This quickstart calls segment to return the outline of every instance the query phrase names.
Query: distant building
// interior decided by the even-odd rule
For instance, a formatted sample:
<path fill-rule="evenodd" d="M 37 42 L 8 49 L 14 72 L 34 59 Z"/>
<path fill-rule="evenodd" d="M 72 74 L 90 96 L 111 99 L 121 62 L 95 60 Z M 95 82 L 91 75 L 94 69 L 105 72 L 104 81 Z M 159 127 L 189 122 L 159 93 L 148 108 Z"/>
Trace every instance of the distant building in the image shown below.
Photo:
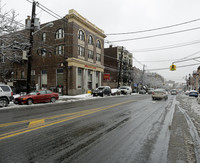
<path fill-rule="evenodd" d="M 131 85 L 132 81 L 132 76 L 131 78 L 132 72 L 132 66 L 133 58 L 132 53 L 131 53 L 124 48 L 123 47 L 123 50 L 121 46 L 114 47 L 110 46 L 109 48 L 105 48 L 104 51 L 104 64 L 105 68 L 104 72 L 104 76 L 110 75 L 110 77 L 109 79 L 105 78 L 103 80 L 103 85 L 108 85 L 112 87 L 112 88 L 116 88 L 118 85 L 119 84 L 120 86 L 125 85 Z"/>

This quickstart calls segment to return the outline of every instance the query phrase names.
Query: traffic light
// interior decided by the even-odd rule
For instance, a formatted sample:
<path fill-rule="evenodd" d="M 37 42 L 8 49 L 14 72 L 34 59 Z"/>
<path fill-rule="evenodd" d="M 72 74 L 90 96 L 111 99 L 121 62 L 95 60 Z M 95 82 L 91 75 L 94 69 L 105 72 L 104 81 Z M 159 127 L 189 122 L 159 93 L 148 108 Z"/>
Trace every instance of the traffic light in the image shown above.
<path fill-rule="evenodd" d="M 170 67 L 171 72 L 172 71 L 175 71 L 176 69 L 176 65 L 172 64 Z"/>

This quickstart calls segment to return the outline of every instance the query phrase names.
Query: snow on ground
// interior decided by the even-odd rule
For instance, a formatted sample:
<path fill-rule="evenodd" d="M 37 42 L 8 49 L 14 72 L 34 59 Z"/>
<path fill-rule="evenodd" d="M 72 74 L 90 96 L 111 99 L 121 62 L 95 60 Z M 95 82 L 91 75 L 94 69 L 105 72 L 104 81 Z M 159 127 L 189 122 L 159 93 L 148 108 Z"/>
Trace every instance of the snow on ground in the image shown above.
<path fill-rule="evenodd" d="M 182 101 L 185 105 L 185 110 L 189 110 L 188 111 L 193 113 L 199 116 L 200 116 L 200 103 L 199 105 L 196 97 L 189 97 L 188 95 L 184 95 L 184 94 L 180 96 L 182 99 Z"/>
<path fill-rule="evenodd" d="M 175 98 L 179 101 L 179 106 L 183 109 L 184 109 L 187 114 L 187 119 L 191 119 L 191 120 L 193 123 L 195 127 L 195 129 L 198 133 L 200 137 L 200 103 L 199 105 L 196 97 L 190 97 L 187 95 L 182 94 L 184 95 L 179 95 Z M 200 142 L 199 143 L 200 145 Z"/>

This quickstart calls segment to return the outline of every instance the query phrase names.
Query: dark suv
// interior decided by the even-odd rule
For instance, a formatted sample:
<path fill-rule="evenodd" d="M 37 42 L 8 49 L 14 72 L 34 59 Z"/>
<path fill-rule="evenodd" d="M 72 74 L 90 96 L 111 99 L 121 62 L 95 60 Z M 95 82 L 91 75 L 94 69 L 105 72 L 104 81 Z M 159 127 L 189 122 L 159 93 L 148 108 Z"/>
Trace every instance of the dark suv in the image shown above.
<path fill-rule="evenodd" d="M 11 90 L 10 86 L 2 84 L 0 84 L 0 107 L 6 107 L 10 102 L 10 101 L 14 100 L 12 88 Z"/>
<path fill-rule="evenodd" d="M 102 98 L 105 94 L 106 95 L 110 96 L 111 94 L 111 88 L 108 86 L 101 86 L 96 89 L 92 91 L 92 95 L 95 96 L 102 96 Z"/>

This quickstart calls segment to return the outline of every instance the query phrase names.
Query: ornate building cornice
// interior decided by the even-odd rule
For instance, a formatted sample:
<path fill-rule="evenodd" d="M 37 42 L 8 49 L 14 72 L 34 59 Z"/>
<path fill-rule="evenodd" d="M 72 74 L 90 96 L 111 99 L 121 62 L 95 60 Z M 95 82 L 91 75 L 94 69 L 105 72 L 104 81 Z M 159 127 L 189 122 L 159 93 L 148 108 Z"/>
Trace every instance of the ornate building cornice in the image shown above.
<path fill-rule="evenodd" d="M 78 24 L 80 23 L 85 26 L 89 29 L 93 31 L 99 35 L 103 38 L 104 38 L 107 36 L 103 33 L 105 32 L 93 24 L 85 18 L 82 16 L 77 12 L 73 9 L 71 9 L 70 11 L 69 9 L 69 13 L 64 17 L 69 20 L 67 21 L 70 22 L 74 22 Z"/>

